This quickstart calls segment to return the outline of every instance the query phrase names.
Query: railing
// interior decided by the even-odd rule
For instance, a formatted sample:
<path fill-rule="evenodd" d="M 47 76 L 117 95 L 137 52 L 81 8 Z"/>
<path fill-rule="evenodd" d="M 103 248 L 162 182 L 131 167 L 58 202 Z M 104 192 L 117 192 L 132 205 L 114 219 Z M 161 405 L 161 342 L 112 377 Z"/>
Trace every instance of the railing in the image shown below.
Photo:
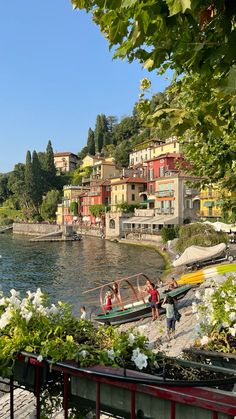
<path fill-rule="evenodd" d="M 161 215 L 174 214 L 175 208 L 170 208 L 162 209 L 156 208 L 158 209 L 155 209 L 156 214 Z"/>
<path fill-rule="evenodd" d="M 165 190 L 163 191 L 156 191 L 157 198 L 158 197 L 173 197 L 174 195 L 174 191 Z"/>
<path fill-rule="evenodd" d="M 29 390 L 34 391 L 36 399 L 36 419 L 40 419 L 41 413 L 41 403 L 42 381 L 45 376 L 42 372 L 51 365 L 51 370 L 58 375 L 58 379 L 62 378 L 62 388 L 64 419 L 69 419 L 69 408 L 85 406 L 94 408 L 96 415 L 96 419 L 99 419 L 102 411 L 111 415 L 133 419 L 144 417 L 161 417 L 165 419 L 180 419 L 190 417 L 194 415 L 195 419 L 200 419 L 204 416 L 213 419 L 218 419 L 223 415 L 225 419 L 231 419 L 236 413 L 236 398 L 234 393 L 207 388 L 186 386 L 178 386 L 176 382 L 170 383 L 157 381 L 157 377 L 151 376 L 134 371 L 130 371 L 128 377 L 126 368 L 113 368 L 98 366 L 81 368 L 74 362 L 59 362 L 52 364 L 47 360 L 39 362 L 36 355 L 24 352 L 20 356 L 20 361 L 27 366 L 32 373 Z M 14 388 L 20 387 L 15 385 L 13 375 L 9 381 L 10 391 L 10 410 L 9 419 L 19 418 L 18 411 L 14 417 Z M 231 370 L 217 367 L 222 372 Z M 213 369 L 212 365 L 207 368 Z"/>

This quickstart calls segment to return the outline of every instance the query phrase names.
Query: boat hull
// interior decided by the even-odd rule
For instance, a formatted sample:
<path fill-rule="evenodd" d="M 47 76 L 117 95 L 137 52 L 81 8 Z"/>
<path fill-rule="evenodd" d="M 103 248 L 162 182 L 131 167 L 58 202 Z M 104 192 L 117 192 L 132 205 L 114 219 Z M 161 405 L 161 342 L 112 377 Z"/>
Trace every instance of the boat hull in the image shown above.
<path fill-rule="evenodd" d="M 132 307 L 121 309 L 114 309 L 110 311 L 105 314 L 101 313 L 96 316 L 95 321 L 101 323 L 115 325 L 122 324 L 130 322 L 137 321 L 143 318 L 151 317 L 152 315 L 150 303 L 145 303 L 140 302 L 140 304 L 137 304 Z M 160 296 L 159 313 L 161 314 L 165 312 L 165 309 L 160 306 L 165 296 L 169 295 L 178 300 L 184 297 L 188 291 L 192 288 L 192 285 L 184 285 L 171 291 L 165 293 L 161 293 Z"/>
<path fill-rule="evenodd" d="M 236 272 L 236 263 L 231 263 L 233 264 L 226 264 L 208 267 L 208 268 L 198 270 L 198 271 L 186 274 L 181 276 L 181 278 L 177 281 L 179 285 L 188 284 L 196 284 L 201 283 L 208 279 L 212 278 L 213 279 L 218 275 L 223 275 L 232 272 Z"/>

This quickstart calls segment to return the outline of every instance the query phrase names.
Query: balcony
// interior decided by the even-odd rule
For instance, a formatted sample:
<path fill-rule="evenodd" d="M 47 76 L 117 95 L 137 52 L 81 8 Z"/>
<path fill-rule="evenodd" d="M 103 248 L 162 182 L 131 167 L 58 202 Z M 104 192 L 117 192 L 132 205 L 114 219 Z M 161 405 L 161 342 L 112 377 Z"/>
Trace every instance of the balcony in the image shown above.
<path fill-rule="evenodd" d="M 171 208 L 157 208 L 155 209 L 155 213 L 159 215 L 165 215 L 174 214 L 175 208 L 173 207 Z"/>
<path fill-rule="evenodd" d="M 197 189 L 189 188 L 185 188 L 185 193 L 184 191 L 185 196 L 195 196 L 199 194 L 199 191 Z"/>
<path fill-rule="evenodd" d="M 161 190 L 155 192 L 157 197 L 161 198 L 164 197 L 173 197 L 174 195 L 174 191 L 172 190 L 168 190 L 160 191 Z"/>
<path fill-rule="evenodd" d="M 101 194 L 101 192 L 99 191 L 89 191 L 88 194 L 88 196 L 97 196 Z"/>
<path fill-rule="evenodd" d="M 91 177 L 85 178 L 87 177 L 82 177 L 82 184 L 90 183 L 91 179 Z"/>

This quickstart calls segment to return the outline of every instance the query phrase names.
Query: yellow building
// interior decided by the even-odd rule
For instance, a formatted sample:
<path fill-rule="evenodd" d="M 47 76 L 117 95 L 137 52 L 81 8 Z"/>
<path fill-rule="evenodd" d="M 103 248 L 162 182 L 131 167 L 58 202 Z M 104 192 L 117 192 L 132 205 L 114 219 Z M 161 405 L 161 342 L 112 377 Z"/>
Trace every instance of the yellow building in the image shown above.
<path fill-rule="evenodd" d="M 130 178 L 121 178 L 111 179 L 111 208 L 113 212 L 117 205 L 125 204 L 130 205 L 140 204 L 144 202 L 144 198 L 142 192 L 146 191 L 146 187 L 147 185 L 144 179 L 142 178 L 128 177 Z"/>
<path fill-rule="evenodd" d="M 222 211 L 223 199 L 224 195 L 229 197 L 229 193 L 224 192 L 219 189 L 216 185 L 211 185 L 213 186 L 208 186 L 202 189 L 200 193 L 200 216 L 206 218 L 221 218 L 222 216 Z"/>
<path fill-rule="evenodd" d="M 116 166 L 115 162 L 113 158 L 106 158 L 108 159 L 100 160 L 94 163 L 93 167 L 92 176 L 92 180 L 101 180 L 110 179 L 110 178 L 119 176 L 120 172 L 120 171 Z"/>
<path fill-rule="evenodd" d="M 103 159 L 103 158 L 95 156 L 87 155 L 87 157 L 86 155 L 82 161 L 82 165 L 79 167 L 82 169 L 87 167 L 91 167 L 94 166 L 95 162 L 97 162 Z"/>
<path fill-rule="evenodd" d="M 151 149 L 151 155 L 150 159 L 154 159 L 152 158 L 158 157 L 163 154 L 170 153 L 181 153 L 181 146 L 176 137 L 171 137 L 165 141 L 165 143 L 157 145 L 155 147 Z"/>
<path fill-rule="evenodd" d="M 59 204 L 57 208 L 57 224 L 60 224 L 69 223 L 73 221 L 74 213 L 73 215 L 70 211 L 70 207 L 72 202 L 77 202 L 79 207 L 80 203 L 80 196 L 84 190 L 83 190 L 81 186 L 76 186 L 68 185 L 63 187 L 63 195 L 62 204 Z"/>

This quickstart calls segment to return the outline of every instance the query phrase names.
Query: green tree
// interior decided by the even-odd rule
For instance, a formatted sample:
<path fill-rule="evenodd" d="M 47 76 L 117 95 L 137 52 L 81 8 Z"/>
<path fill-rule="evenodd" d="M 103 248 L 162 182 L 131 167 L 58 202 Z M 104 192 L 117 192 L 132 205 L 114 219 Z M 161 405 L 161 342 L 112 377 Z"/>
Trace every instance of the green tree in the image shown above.
<path fill-rule="evenodd" d="M 43 219 L 46 220 L 52 221 L 56 219 L 56 216 L 57 206 L 60 201 L 60 192 L 56 190 L 51 190 L 47 192 L 46 196 L 45 196 L 41 205 L 40 212 Z"/>
<path fill-rule="evenodd" d="M 32 200 L 34 204 L 37 209 L 37 211 L 39 211 L 39 207 L 42 201 L 43 189 L 43 174 L 41 166 L 38 157 L 37 153 L 34 149 L 32 156 L 32 165 L 33 181 Z"/>
<path fill-rule="evenodd" d="M 163 136 L 170 133 L 179 135 L 191 167 L 194 173 L 200 175 L 204 172 L 205 180 L 219 181 L 230 190 L 236 191 L 236 147 L 235 122 L 236 100 L 236 1 L 226 0 L 123 0 L 107 2 L 106 0 L 72 0 L 73 6 L 92 12 L 94 22 L 99 25 L 110 45 L 116 48 L 115 57 L 126 58 L 131 62 L 137 59 L 149 71 L 158 70 L 161 75 L 168 69 L 175 70 L 175 78 L 163 98 L 159 97 L 156 103 L 142 97 L 139 105 L 142 122 L 151 127 L 156 127 Z M 148 81 L 142 84 L 142 89 L 149 87 Z"/>
<path fill-rule="evenodd" d="M 27 198 L 26 194 L 25 175 L 25 165 L 21 163 L 19 163 L 14 166 L 14 171 L 10 172 L 8 182 L 8 187 L 12 194 L 12 199 L 15 204 L 15 208 L 19 208 L 17 207 L 23 208 L 26 204 Z"/>
<path fill-rule="evenodd" d="M 0 204 L 2 204 L 10 195 L 11 194 L 9 188 L 8 189 L 8 184 L 9 174 L 0 174 Z"/>
<path fill-rule="evenodd" d="M 95 128 L 94 135 L 95 145 L 95 149 L 97 153 L 100 153 L 105 145 L 110 143 L 110 139 L 107 143 L 109 137 L 108 134 L 108 125 L 106 117 L 104 114 L 100 114 L 102 115 L 97 115 Z"/>
<path fill-rule="evenodd" d="M 88 154 L 89 154 L 93 156 L 95 155 L 95 146 L 94 133 L 92 129 L 90 128 L 89 127 L 88 133 L 87 144 Z"/>
<path fill-rule="evenodd" d="M 51 141 L 49 140 L 47 145 L 45 159 L 45 173 L 46 177 L 45 181 L 47 182 L 47 190 L 51 189 L 52 188 L 56 185 L 56 168 L 54 162 L 54 154 Z"/>
<path fill-rule="evenodd" d="M 130 153 L 132 149 L 132 145 L 131 141 L 127 141 L 127 140 L 118 144 L 114 152 L 114 157 L 118 166 L 121 168 L 124 167 L 128 167 L 129 163 L 129 153 Z"/>
<path fill-rule="evenodd" d="M 181 253 L 188 247 L 193 245 L 207 247 L 216 245 L 223 242 L 226 243 L 228 242 L 228 238 L 226 233 L 216 232 L 212 226 L 206 224 L 196 223 L 183 226 L 179 229 L 179 238 L 177 242 L 175 247 L 177 251 Z"/>
<path fill-rule="evenodd" d="M 28 150 L 26 156 L 25 175 L 25 192 L 26 196 L 25 205 L 27 208 L 32 208 L 33 204 L 32 198 L 34 189 L 33 169 L 32 167 L 31 152 L 29 151 Z"/>

